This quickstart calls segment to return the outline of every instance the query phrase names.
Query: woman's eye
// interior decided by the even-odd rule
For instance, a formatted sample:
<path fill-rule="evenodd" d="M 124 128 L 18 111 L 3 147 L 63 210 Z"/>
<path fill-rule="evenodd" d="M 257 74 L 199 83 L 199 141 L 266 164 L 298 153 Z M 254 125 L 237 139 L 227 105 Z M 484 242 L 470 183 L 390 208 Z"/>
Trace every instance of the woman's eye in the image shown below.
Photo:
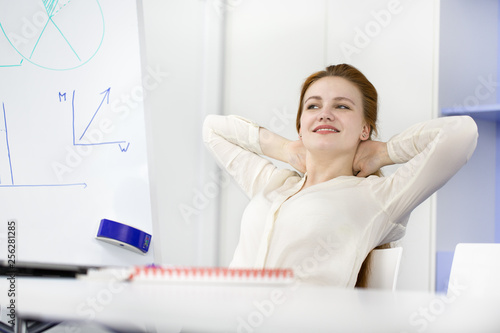
<path fill-rule="evenodd" d="M 350 107 L 346 105 L 340 104 L 336 106 L 338 107 L 336 108 L 343 109 L 350 109 Z"/>
<path fill-rule="evenodd" d="M 312 104 L 308 106 L 307 105 L 307 109 L 318 109 L 318 106 L 314 104 Z"/>

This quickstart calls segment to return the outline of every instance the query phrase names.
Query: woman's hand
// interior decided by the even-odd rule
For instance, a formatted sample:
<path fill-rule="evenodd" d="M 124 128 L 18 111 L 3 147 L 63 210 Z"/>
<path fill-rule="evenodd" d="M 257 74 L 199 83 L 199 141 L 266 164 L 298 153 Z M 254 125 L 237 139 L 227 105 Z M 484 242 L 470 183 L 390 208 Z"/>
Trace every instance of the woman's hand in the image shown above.
<path fill-rule="evenodd" d="M 300 172 L 305 173 L 306 171 L 306 150 L 301 140 L 294 141 L 290 141 L 285 145 L 285 149 L 288 157 L 286 162 Z"/>
<path fill-rule="evenodd" d="M 353 165 L 353 172 L 356 176 L 361 177 L 366 177 L 374 173 L 384 166 L 394 164 L 394 163 L 390 158 L 387 151 L 387 144 L 384 142 L 368 140 L 360 142 L 358 147 L 354 158 Z"/>

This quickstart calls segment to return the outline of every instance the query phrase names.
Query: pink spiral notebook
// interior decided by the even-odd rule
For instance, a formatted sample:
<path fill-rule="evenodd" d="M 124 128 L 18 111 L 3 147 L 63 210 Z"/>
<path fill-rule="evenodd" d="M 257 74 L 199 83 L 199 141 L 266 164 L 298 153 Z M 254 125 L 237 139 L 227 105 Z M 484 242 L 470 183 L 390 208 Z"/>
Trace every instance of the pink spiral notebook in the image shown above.
<path fill-rule="evenodd" d="M 129 281 L 188 282 L 241 283 L 268 283 L 272 284 L 276 283 L 280 284 L 292 282 L 294 277 L 292 269 L 248 269 L 226 268 L 202 267 L 196 267 L 139 266 L 134 267 L 128 279 Z"/>

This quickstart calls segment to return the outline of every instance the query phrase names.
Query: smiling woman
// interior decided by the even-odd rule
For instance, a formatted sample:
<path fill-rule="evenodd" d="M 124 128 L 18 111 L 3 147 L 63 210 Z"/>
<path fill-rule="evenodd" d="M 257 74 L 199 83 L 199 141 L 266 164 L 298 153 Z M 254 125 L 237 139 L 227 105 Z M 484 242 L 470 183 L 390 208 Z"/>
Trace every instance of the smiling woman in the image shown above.
<path fill-rule="evenodd" d="M 343 64 L 329 67 L 308 77 L 302 87 L 297 122 L 300 140 L 290 141 L 248 120 L 235 116 L 207 116 L 204 125 L 204 141 L 221 167 L 231 175 L 251 200 L 242 217 L 240 239 L 231 263 L 231 267 L 260 268 L 292 268 L 301 282 L 344 287 L 354 287 L 365 258 L 376 247 L 397 240 L 404 236 L 411 211 L 449 180 L 468 160 L 475 148 L 478 128 L 470 117 L 453 117 L 436 119 L 415 125 L 386 142 L 371 140 L 371 134 L 376 131 L 377 107 L 377 93 L 372 84 L 354 67 Z M 388 164 L 402 164 L 392 175 L 385 177 L 376 174 L 379 169 Z M 265 156 L 290 164 L 300 172 L 275 167 Z"/>
<path fill-rule="evenodd" d="M 357 176 L 362 167 L 353 163 L 353 155 L 356 151 L 360 142 L 370 140 L 373 134 L 377 135 L 378 95 L 376 89 L 366 77 L 358 70 L 352 66 L 344 64 L 330 66 L 323 70 L 310 75 L 305 81 L 302 87 L 296 123 L 296 127 L 300 137 L 302 137 L 301 130 L 303 122 L 315 124 L 315 117 L 320 117 L 317 127 L 313 129 L 313 133 L 324 134 L 325 132 L 316 130 L 339 123 L 339 126 L 346 126 L 351 136 L 348 141 L 343 144 L 337 144 L 338 149 L 347 149 L 347 156 L 343 155 L 346 159 L 343 173 L 348 174 L 353 173 Z M 368 172 L 366 167 L 358 176 L 373 174 L 380 176 L 380 172 L 376 165 Z M 380 161 L 382 165 L 392 164 L 386 153 L 377 155 L 383 157 L 385 161 Z M 338 151 L 331 150 L 338 162 L 340 155 Z M 378 148 L 383 152 L 384 148 L 380 143 Z M 322 111 L 319 114 L 310 110 Z M 320 156 L 325 157 L 322 151 Z M 332 160 L 331 155 L 327 160 Z M 328 161 L 327 166 L 331 169 Z M 341 131 L 334 127 L 339 133 Z"/>
<path fill-rule="evenodd" d="M 333 154 L 339 155 L 339 149 L 348 148 L 357 144 L 358 139 L 366 140 L 369 130 L 369 126 L 364 120 L 362 106 L 361 95 L 354 84 L 340 77 L 327 77 L 320 79 L 310 86 L 306 95 L 306 100 L 301 112 L 299 134 L 305 144 L 312 143 L 324 138 L 335 141 L 334 146 L 327 145 L 323 145 L 318 148 L 328 151 Z M 340 138 L 344 138 L 349 141 L 342 144 L 338 142 Z"/>

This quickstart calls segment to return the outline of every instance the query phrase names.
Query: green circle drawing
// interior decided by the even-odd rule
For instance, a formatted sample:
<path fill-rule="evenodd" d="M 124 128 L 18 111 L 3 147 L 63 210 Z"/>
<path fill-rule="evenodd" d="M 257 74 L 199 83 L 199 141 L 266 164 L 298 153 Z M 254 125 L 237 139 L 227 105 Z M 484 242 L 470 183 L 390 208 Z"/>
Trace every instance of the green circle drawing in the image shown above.
<path fill-rule="evenodd" d="M 89 27 L 92 37 L 79 27 L 73 28 L 72 24 L 77 21 L 84 22 L 85 18 L 81 8 L 75 8 L 71 13 L 71 0 L 67 0 L 64 4 L 57 0 L 41 0 L 40 10 L 32 16 L 32 20 L 37 22 L 30 22 L 28 14 L 16 17 L 8 16 L 4 21 L 8 21 L 14 29 L 9 30 L 0 17 L 0 28 L 13 49 L 25 60 L 38 67 L 49 70 L 62 71 L 76 69 L 88 63 L 97 53 L 101 47 L 104 39 L 105 29 L 104 15 L 99 0 L 95 0 L 96 6 L 92 14 L 98 24 L 93 31 Z M 62 57 L 71 58 L 70 63 L 62 66 L 55 66 L 52 62 L 61 60 L 61 49 L 66 54 Z M 82 35 L 85 41 L 92 44 L 91 46 L 85 45 L 79 49 L 73 45 L 75 39 L 82 39 Z M 84 1 L 82 2 L 73 2 L 78 6 L 88 7 L 90 2 Z M 77 18 L 60 12 L 68 12 L 68 7 L 71 14 L 79 14 Z M 13 5 L 9 2 L 9 14 L 11 14 Z M 39 22 L 42 15 L 46 18 L 46 22 Z M 43 45 L 48 43 L 54 44 L 49 46 Z M 29 31 L 29 38 L 25 38 Z M 100 25 L 102 21 L 102 33 Z"/>

